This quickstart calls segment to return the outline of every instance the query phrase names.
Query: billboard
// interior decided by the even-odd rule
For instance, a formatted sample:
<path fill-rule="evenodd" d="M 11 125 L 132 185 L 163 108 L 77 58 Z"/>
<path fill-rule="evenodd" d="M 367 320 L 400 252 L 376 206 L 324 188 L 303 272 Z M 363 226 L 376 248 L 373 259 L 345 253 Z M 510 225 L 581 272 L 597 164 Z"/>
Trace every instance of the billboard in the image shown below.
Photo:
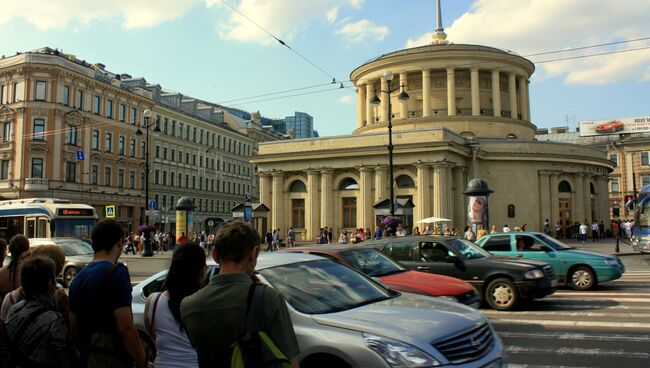
<path fill-rule="evenodd" d="M 650 116 L 645 117 L 620 118 L 602 120 L 584 121 L 580 122 L 580 137 L 591 136 L 618 134 L 643 133 L 650 133 Z"/>

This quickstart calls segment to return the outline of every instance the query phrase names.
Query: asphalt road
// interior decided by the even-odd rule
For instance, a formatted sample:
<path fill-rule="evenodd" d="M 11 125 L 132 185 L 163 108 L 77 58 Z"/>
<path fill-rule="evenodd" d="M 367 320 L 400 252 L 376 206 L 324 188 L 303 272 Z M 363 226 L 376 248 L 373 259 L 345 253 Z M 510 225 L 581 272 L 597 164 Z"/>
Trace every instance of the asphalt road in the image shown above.
<path fill-rule="evenodd" d="M 626 267 L 626 272 L 622 279 L 605 283 L 588 292 L 578 292 L 567 289 L 560 289 L 555 294 L 531 303 L 516 311 L 500 312 L 482 308 L 482 313 L 492 321 L 505 346 L 509 368 L 582 367 L 604 367 L 646 368 L 650 366 L 650 255 L 634 254 L 629 246 L 621 245 L 620 255 Z M 129 267 L 133 283 L 137 282 L 169 266 L 171 253 L 148 258 L 133 256 L 122 257 Z M 614 254 L 614 244 L 612 240 L 595 243 L 589 242 L 584 245 L 574 242 L 568 242 L 577 248 L 610 254 Z"/>

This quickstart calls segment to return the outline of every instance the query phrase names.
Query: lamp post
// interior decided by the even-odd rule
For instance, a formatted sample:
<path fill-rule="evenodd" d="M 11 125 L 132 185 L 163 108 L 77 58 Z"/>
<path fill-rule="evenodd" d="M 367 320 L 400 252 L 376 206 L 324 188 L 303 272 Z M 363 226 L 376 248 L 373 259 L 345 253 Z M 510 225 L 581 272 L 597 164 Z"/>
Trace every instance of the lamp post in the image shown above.
<path fill-rule="evenodd" d="M 403 89 L 403 85 L 395 89 L 392 88 L 392 81 L 394 76 L 391 71 L 386 71 L 383 76 L 383 79 L 387 82 L 388 88 L 387 90 L 380 90 L 380 92 L 387 93 L 388 113 L 388 120 L 387 125 L 389 142 L 387 148 L 388 148 L 389 170 L 389 191 L 390 215 L 394 217 L 395 211 L 395 203 L 393 181 L 394 183 L 393 156 L 392 131 L 392 114 L 391 93 L 401 88 L 402 90 L 398 96 L 398 100 L 403 101 L 407 101 L 410 97 Z M 375 89 L 375 95 L 371 98 L 370 103 L 374 105 L 378 105 L 382 102 L 377 95 Z"/>
<path fill-rule="evenodd" d="M 160 133 L 160 129 L 158 125 L 158 119 L 155 123 L 150 123 L 150 119 L 152 115 L 151 110 L 147 109 L 143 112 L 144 120 L 143 128 L 146 130 L 145 137 L 145 196 L 144 200 L 145 206 L 145 225 L 148 225 L 149 221 L 148 209 L 149 205 L 149 176 L 150 166 L 149 143 L 149 132 L 151 127 L 155 126 L 153 130 L 154 134 Z M 143 256 L 153 256 L 153 251 L 151 245 L 149 232 L 144 233 L 145 240 L 143 243 Z M 134 135 L 139 136 L 144 135 L 139 127 Z"/>

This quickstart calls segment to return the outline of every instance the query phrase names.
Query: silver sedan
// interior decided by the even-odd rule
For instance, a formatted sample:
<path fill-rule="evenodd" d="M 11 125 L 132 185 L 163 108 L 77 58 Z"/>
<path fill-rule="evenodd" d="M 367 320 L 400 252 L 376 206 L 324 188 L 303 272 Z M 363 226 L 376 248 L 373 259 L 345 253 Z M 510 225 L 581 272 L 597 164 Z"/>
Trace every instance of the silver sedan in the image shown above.
<path fill-rule="evenodd" d="M 299 360 L 303 368 L 324 367 L 419 367 L 452 366 L 458 368 L 503 367 L 503 345 L 490 324 L 478 311 L 460 304 L 432 297 L 391 291 L 359 272 L 341 264 L 321 257 L 295 253 L 264 253 L 259 256 L 257 267 L 262 282 L 278 290 L 286 300 L 300 347 Z M 144 341 L 148 342 L 143 317 L 146 296 L 162 289 L 167 271 L 162 271 L 137 285 L 133 290 L 133 305 L 134 321 Z M 212 262 L 209 266 L 211 274 L 218 273 L 218 266 Z"/>

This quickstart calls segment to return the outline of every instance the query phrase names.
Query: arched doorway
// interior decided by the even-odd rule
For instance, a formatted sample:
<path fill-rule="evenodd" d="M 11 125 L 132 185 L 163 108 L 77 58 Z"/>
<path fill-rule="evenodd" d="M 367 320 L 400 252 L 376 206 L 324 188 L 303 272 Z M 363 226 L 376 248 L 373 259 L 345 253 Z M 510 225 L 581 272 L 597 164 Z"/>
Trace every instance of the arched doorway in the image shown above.
<path fill-rule="evenodd" d="M 590 188 L 590 196 L 591 220 L 596 222 L 603 219 L 597 219 L 596 206 L 596 194 L 595 187 L 593 182 L 589 182 Z"/>
<path fill-rule="evenodd" d="M 572 210 L 571 193 L 571 186 L 565 179 L 559 183 L 557 190 L 558 190 L 559 219 L 561 227 L 562 236 L 566 238 L 572 236 Z"/>

